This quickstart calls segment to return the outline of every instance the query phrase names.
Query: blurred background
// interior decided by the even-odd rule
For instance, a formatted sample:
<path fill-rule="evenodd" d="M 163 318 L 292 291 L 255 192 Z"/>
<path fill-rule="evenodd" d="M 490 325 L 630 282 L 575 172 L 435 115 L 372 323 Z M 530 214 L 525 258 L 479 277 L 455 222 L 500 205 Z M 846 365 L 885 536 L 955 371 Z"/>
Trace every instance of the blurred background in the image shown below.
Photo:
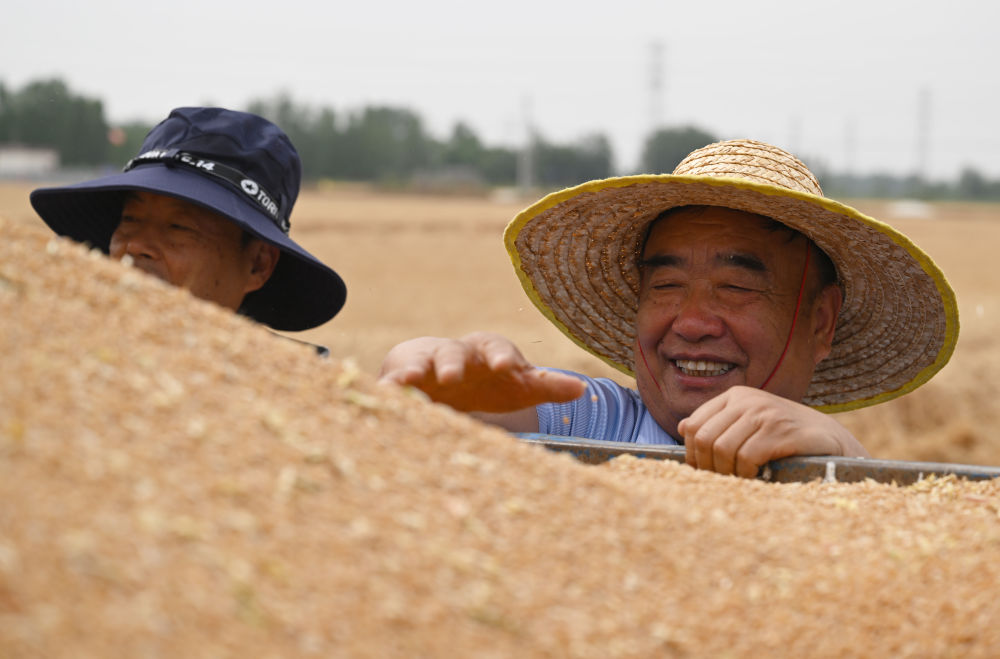
<path fill-rule="evenodd" d="M 994 4 L 959 0 L 931 11 L 900 1 L 847 0 L 823 7 L 788 1 L 690 3 L 625 0 L 605 5 L 515 0 L 483 8 L 451 0 L 406 3 L 282 2 L 247 1 L 144 3 L 110 0 L 88 3 L 52 0 L 7 6 L 0 48 L 0 176 L 79 177 L 81 170 L 118 169 L 135 152 L 149 128 L 178 105 L 219 105 L 262 113 L 282 125 L 302 152 L 307 178 L 378 182 L 386 186 L 436 190 L 530 189 L 559 187 L 618 174 L 669 172 L 688 151 L 716 139 L 747 137 L 783 146 L 805 160 L 831 196 L 1000 199 L 1000 136 L 995 128 L 1000 87 L 991 72 L 1000 52 L 993 30 L 1000 11 Z"/>

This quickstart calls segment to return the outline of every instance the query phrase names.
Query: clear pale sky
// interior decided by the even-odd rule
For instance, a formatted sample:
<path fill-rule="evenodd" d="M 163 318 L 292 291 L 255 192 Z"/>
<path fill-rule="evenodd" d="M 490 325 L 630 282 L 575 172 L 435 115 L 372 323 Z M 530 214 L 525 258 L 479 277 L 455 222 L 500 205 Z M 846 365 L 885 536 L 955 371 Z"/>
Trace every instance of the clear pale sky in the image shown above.
<path fill-rule="evenodd" d="M 430 0 L 421 2 L 177 1 L 156 3 L 127 0 L 8 2 L 0 32 L 0 80 L 14 88 L 43 77 L 61 76 L 75 92 L 102 99 L 111 122 L 139 119 L 155 122 L 179 105 L 214 104 L 242 108 L 251 100 L 286 91 L 296 102 L 348 112 L 370 104 L 390 104 L 415 110 L 433 135 L 443 139 L 457 120 L 466 121 L 487 144 L 521 145 L 529 121 L 550 141 L 563 142 L 601 131 L 612 140 L 619 170 L 636 167 L 643 137 L 656 119 L 666 125 L 693 124 L 724 138 L 748 137 L 771 142 L 839 172 L 910 174 L 922 165 L 929 177 L 953 179 L 967 165 L 992 178 L 1000 178 L 1000 47 L 1000 4 L 978 0 L 925 3 L 896 0 L 841 0 L 835 3 L 778 0 L 681 2 L 629 0 L 602 3 L 511 0 L 489 3 Z M 654 61 L 659 61 L 661 84 L 654 95 Z M 654 44 L 660 43 L 661 58 L 653 58 Z"/>

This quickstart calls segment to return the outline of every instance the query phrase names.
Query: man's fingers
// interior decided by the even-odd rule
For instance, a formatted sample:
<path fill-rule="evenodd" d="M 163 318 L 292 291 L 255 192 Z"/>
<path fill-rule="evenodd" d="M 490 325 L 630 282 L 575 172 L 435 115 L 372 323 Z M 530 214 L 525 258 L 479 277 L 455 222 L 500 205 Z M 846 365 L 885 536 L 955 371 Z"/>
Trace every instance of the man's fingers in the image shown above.
<path fill-rule="evenodd" d="M 759 450 L 756 450 L 759 442 L 755 441 L 758 436 L 751 436 L 741 447 L 737 454 L 735 464 L 735 471 L 736 475 L 746 478 L 755 478 L 758 474 L 760 469 L 769 459 L 761 457 Z"/>
<path fill-rule="evenodd" d="M 585 393 L 586 385 L 582 380 L 566 374 L 538 369 L 534 369 L 526 375 L 526 383 L 537 399 L 533 404 L 539 404 L 547 402 L 566 402 L 577 399 Z"/>
<path fill-rule="evenodd" d="M 745 460 L 741 464 L 740 458 L 744 448 L 752 438 L 755 430 L 744 418 L 739 417 L 722 430 L 718 437 L 713 443 L 713 456 L 715 470 L 720 473 L 730 475 L 737 474 L 741 467 L 746 469 Z M 754 476 L 757 468 L 753 466 Z"/>
<path fill-rule="evenodd" d="M 762 462 L 760 458 L 760 452 L 754 440 L 758 433 L 745 420 L 741 420 L 726 428 L 718 435 L 709 434 L 703 427 L 692 439 L 686 441 L 686 462 L 695 468 L 711 470 L 721 474 L 755 477 Z"/>
<path fill-rule="evenodd" d="M 479 359 L 467 345 L 456 341 L 449 341 L 437 346 L 431 357 L 431 361 L 436 382 L 444 386 L 460 383 L 465 376 L 467 366 L 474 366 Z"/>
<path fill-rule="evenodd" d="M 476 387 L 464 389 L 462 393 L 462 409 L 494 413 L 510 412 L 536 406 L 548 402 L 563 402 L 577 398 L 585 392 L 585 384 L 578 379 L 567 375 L 531 368 L 531 369 L 500 373 L 485 371 L 486 376 L 479 380 Z"/>
<path fill-rule="evenodd" d="M 531 368 L 531 366 L 514 344 L 502 335 L 481 332 L 468 335 L 462 339 L 463 343 L 475 346 L 478 352 L 490 370 L 498 372 Z"/>
<path fill-rule="evenodd" d="M 703 439 L 700 441 L 697 437 L 687 445 L 686 452 L 686 461 L 692 466 L 699 469 L 714 470 L 714 453 L 712 447 L 712 443 L 710 439 Z"/>
<path fill-rule="evenodd" d="M 690 466 L 701 469 L 714 469 L 714 456 L 712 448 L 712 444 L 721 430 L 715 431 L 710 427 L 705 428 L 725 406 L 722 394 L 707 401 L 700 406 L 688 417 L 682 420 L 678 425 L 678 431 L 684 439 L 686 449 L 685 456 L 685 462 Z"/>
<path fill-rule="evenodd" d="M 570 375 L 538 369 L 531 365 L 508 339 L 500 335 L 488 333 L 473 333 L 458 340 L 427 337 L 404 342 L 389 352 L 382 368 L 382 381 L 417 387 L 435 401 L 449 405 L 457 410 L 496 413 L 512 412 L 548 402 L 566 402 L 580 397 L 585 391 L 584 382 Z"/>
<path fill-rule="evenodd" d="M 679 424 L 678 428 L 685 440 L 687 464 L 700 469 L 708 469 L 724 474 L 734 474 L 737 470 L 737 453 L 754 431 L 747 421 L 738 405 L 730 405 L 730 397 L 728 391 L 705 402 Z"/>
<path fill-rule="evenodd" d="M 407 385 L 412 386 L 422 383 L 433 372 L 433 368 L 430 356 L 426 355 L 392 367 L 383 366 L 382 372 L 377 380 L 382 383 L 392 383 L 403 386 Z"/>
<path fill-rule="evenodd" d="M 733 473 L 745 477 L 755 477 L 762 466 L 771 461 L 792 455 L 827 454 L 865 454 L 853 436 L 834 420 L 819 412 L 789 400 L 758 390 L 741 387 L 733 387 L 702 405 L 677 426 L 688 445 L 687 463 L 700 468 L 713 468 L 721 473 Z M 712 449 L 710 464 L 707 449 L 710 445 Z"/>
<path fill-rule="evenodd" d="M 378 376 L 380 380 L 405 384 L 410 384 L 422 380 L 429 374 L 433 374 L 434 370 L 433 360 L 435 352 L 445 340 L 434 337 L 422 337 L 406 341 L 395 346 L 387 353 L 379 369 Z"/>
<path fill-rule="evenodd" d="M 682 427 L 689 432 L 694 432 L 699 428 L 712 419 L 725 408 L 728 400 L 727 392 L 724 392 L 703 403 L 688 417 L 680 422 L 679 429 Z M 680 431 L 686 435 L 684 431 Z"/>
<path fill-rule="evenodd" d="M 390 383 L 402 386 L 410 385 L 414 385 L 422 381 L 423 377 L 422 371 L 409 367 L 389 371 L 381 375 L 378 380 L 379 383 Z"/>
<path fill-rule="evenodd" d="M 729 475 L 734 473 L 736 466 L 736 453 L 747 439 L 746 426 L 738 420 L 734 423 L 718 423 L 718 417 L 713 417 L 684 441 L 687 446 L 686 461 L 696 468 L 710 470 Z"/>

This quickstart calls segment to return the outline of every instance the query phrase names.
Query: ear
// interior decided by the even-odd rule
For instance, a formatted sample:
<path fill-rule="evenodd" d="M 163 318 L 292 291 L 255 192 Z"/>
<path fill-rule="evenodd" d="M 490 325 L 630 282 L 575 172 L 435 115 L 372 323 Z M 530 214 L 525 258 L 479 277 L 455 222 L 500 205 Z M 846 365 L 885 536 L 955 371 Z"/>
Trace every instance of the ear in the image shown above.
<path fill-rule="evenodd" d="M 812 326 L 814 353 L 814 365 L 818 364 L 830 354 L 838 317 L 843 302 L 842 291 L 836 284 L 828 284 L 816 297 L 812 311 Z"/>
<path fill-rule="evenodd" d="M 280 250 L 275 246 L 258 239 L 254 239 L 247 248 L 250 264 L 250 270 L 244 290 L 244 294 L 260 289 L 269 279 L 273 273 L 280 256 Z"/>

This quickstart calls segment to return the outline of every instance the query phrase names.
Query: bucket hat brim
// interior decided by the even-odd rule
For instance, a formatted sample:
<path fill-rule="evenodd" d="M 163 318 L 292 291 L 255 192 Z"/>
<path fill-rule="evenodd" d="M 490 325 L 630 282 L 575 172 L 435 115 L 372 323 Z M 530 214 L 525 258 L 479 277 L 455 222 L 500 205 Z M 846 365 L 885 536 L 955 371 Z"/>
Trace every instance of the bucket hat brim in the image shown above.
<path fill-rule="evenodd" d="M 37 189 L 29 195 L 33 207 L 50 228 L 59 234 L 108 252 L 110 239 L 118 224 L 125 195 L 131 191 L 143 191 L 170 196 L 195 204 L 225 217 L 254 236 L 279 248 L 281 252 L 275 271 L 262 288 L 246 295 L 240 312 L 277 330 L 295 331 L 312 328 L 325 323 L 341 309 L 346 299 L 346 287 L 340 276 L 296 243 L 271 220 L 242 196 L 211 179 L 186 169 L 146 163 L 128 171 L 68 186 Z"/>

